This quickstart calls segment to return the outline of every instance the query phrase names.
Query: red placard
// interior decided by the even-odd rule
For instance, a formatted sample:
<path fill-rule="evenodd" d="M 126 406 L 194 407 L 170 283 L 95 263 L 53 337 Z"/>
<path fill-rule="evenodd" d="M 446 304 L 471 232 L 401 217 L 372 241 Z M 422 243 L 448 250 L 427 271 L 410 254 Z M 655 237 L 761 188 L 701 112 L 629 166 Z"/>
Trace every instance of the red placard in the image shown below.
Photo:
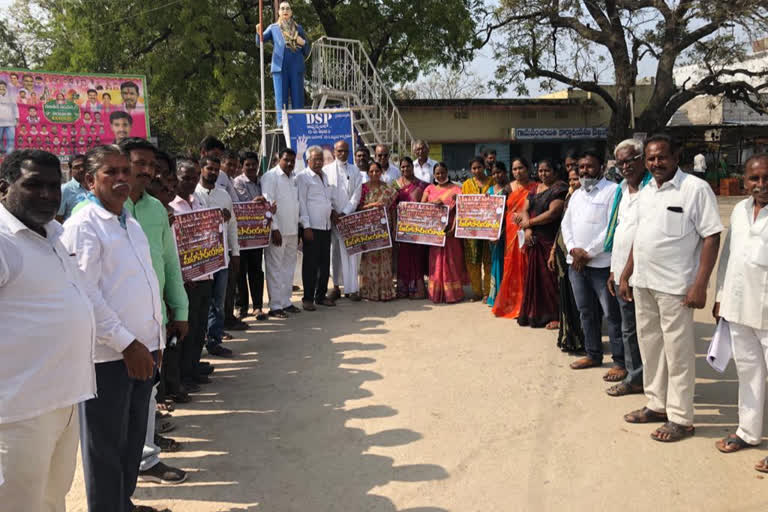
<path fill-rule="evenodd" d="M 445 230 L 448 224 L 449 208 L 444 205 L 438 205 L 430 203 L 400 202 L 397 207 L 396 242 L 402 242 L 443 247 L 445 243 Z"/>
<path fill-rule="evenodd" d="M 456 227 L 455 237 L 459 238 L 497 240 L 500 236 L 505 206 L 505 196 L 495 195 L 462 194 L 457 196 Z"/>
<path fill-rule="evenodd" d="M 340 236 L 343 240 L 347 254 L 352 255 L 388 248 L 392 246 L 386 209 L 382 207 L 378 207 L 353 213 L 340 218 L 336 226 Z"/>
<path fill-rule="evenodd" d="M 183 278 L 185 282 L 210 274 L 227 267 L 226 252 L 223 227 L 224 223 L 220 209 L 212 208 L 175 215 L 173 226 L 181 267 Z"/>

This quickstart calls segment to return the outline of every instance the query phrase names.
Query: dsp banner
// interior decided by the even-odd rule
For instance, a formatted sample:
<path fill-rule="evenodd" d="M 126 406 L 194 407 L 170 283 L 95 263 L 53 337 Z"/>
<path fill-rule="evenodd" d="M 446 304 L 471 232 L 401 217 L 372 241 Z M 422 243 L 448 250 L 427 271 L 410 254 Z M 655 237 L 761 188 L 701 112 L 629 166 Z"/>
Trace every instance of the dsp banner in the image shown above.
<path fill-rule="evenodd" d="M 268 246 L 270 237 L 271 227 L 271 213 L 268 205 L 251 202 L 238 202 L 233 204 L 234 214 L 236 218 L 238 227 L 238 239 L 240 250 L 264 248 Z"/>
<path fill-rule="evenodd" d="M 448 224 L 449 210 L 448 206 L 429 203 L 402 202 L 397 205 L 396 241 L 410 243 L 444 247 L 445 243 L 445 230 Z"/>
<path fill-rule="evenodd" d="M 345 109 L 323 109 L 319 110 L 288 110 L 283 113 L 283 125 L 286 142 L 297 154 L 295 170 L 298 171 L 306 167 L 307 157 L 306 150 L 314 144 L 323 148 L 324 158 L 324 166 L 334 162 L 333 146 L 338 140 L 343 140 L 348 143 L 350 150 L 348 162 L 354 164 L 353 117 L 351 110 Z"/>
<path fill-rule="evenodd" d="M 0 155 L 8 153 L 14 149 L 40 149 L 62 156 L 84 153 L 94 146 L 111 143 L 118 139 L 133 137 L 150 138 L 147 102 L 146 78 L 142 75 L 120 74 L 80 74 L 33 71 L 22 69 L 0 68 Z"/>
<path fill-rule="evenodd" d="M 456 211 L 456 226 L 455 237 L 460 238 L 498 240 L 501 230 L 505 206 L 505 196 L 491 195 L 459 194 L 457 198 Z"/>
<path fill-rule="evenodd" d="M 339 219 L 336 227 L 349 255 L 354 255 L 392 247 L 387 214 L 384 206 L 360 211 L 345 216 Z"/>
<path fill-rule="evenodd" d="M 222 214 L 220 209 L 212 208 L 175 215 L 173 226 L 183 277 L 185 282 L 210 274 L 227 267 Z"/>

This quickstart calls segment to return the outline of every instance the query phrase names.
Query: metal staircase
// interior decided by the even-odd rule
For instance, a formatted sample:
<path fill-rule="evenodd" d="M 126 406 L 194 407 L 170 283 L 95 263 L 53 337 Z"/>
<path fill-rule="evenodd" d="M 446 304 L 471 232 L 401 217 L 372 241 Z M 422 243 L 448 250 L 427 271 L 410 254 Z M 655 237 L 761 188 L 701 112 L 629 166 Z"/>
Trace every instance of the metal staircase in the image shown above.
<path fill-rule="evenodd" d="M 387 144 L 391 151 L 400 155 L 410 154 L 413 137 L 391 97 L 387 88 L 358 40 L 324 37 L 312 43 L 312 67 L 310 85 L 314 108 L 323 108 L 327 106 L 339 106 L 352 109 L 355 127 L 359 136 L 369 148 L 376 144 Z"/>

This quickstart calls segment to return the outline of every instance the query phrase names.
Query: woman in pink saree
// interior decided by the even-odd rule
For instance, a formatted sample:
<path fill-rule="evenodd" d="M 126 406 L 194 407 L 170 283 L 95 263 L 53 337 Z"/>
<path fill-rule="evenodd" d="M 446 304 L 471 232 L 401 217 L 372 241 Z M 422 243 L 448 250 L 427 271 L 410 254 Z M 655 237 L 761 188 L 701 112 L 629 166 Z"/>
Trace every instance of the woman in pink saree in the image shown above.
<path fill-rule="evenodd" d="M 463 286 L 469 282 L 464 263 L 463 249 L 462 242 L 453 236 L 454 230 L 456 196 L 461 193 L 461 187 L 449 181 L 447 166 L 441 162 L 434 167 L 434 175 L 436 183 L 428 186 L 423 194 L 422 201 L 450 207 L 445 247 L 439 247 L 433 246 L 429 248 L 429 275 L 428 296 L 434 303 L 453 303 L 461 301 L 464 297 Z"/>
<path fill-rule="evenodd" d="M 397 298 L 425 299 L 426 295 L 424 284 L 424 276 L 427 270 L 427 258 L 428 248 L 424 245 L 398 242 L 396 247 L 397 257 Z M 401 202 L 421 202 L 424 191 L 428 184 L 415 177 L 412 159 L 408 157 L 403 157 L 400 162 L 401 175 L 397 180 L 393 181 L 393 185 L 397 192 L 395 200 L 395 205 Z"/>

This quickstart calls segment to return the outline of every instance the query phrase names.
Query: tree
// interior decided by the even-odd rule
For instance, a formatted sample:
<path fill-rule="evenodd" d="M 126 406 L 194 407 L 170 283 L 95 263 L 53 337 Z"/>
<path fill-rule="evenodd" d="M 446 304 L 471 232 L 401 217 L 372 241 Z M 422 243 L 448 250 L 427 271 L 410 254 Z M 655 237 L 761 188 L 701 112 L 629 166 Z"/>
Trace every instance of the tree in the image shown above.
<path fill-rule="evenodd" d="M 651 96 L 646 108 L 636 114 L 636 131 L 653 132 L 663 128 L 679 107 L 699 95 L 720 95 L 745 102 L 758 111 L 766 111 L 760 94 L 768 91 L 768 69 L 755 71 L 731 66 L 746 55 L 745 44 L 748 39 L 768 29 L 768 4 L 763 0 L 732 0 L 725 2 L 697 0 L 503 0 L 498 10 L 486 12 L 481 32 L 487 45 L 498 32 L 502 38 L 495 46 L 495 55 L 499 62 L 494 85 L 501 90 L 512 84 L 524 94 L 526 79 L 543 79 L 543 87 L 551 89 L 558 83 L 593 93 L 602 98 L 612 111 L 609 142 L 615 142 L 630 135 L 631 108 L 630 100 L 638 75 L 638 65 L 645 56 L 658 62 Z M 694 64 L 701 67 L 703 74 L 681 84 L 675 84 L 673 69 L 680 64 Z M 606 77 L 615 84 L 615 89 L 599 83 Z"/>
<path fill-rule="evenodd" d="M 129 2 L 94 0 L 17 0 L 6 23 L 0 24 L 0 58 L 5 64 L 28 68 L 68 72 L 135 73 L 147 75 L 152 134 L 160 137 L 163 144 L 174 149 L 195 144 L 206 133 L 221 133 L 252 126 L 259 111 L 259 52 L 255 42 L 258 13 L 255 0 L 218 0 L 214 2 L 194 0 L 136 0 Z M 339 0 L 313 0 L 309 2 L 293 2 L 294 17 L 305 27 L 312 41 L 323 35 L 362 39 L 374 62 L 393 83 L 407 83 L 417 76 L 420 69 L 428 69 L 436 64 L 455 66 L 471 58 L 474 47 L 479 45 L 469 14 L 479 0 L 365 0 L 350 2 Z M 273 109 L 272 79 L 267 75 L 267 109 Z M 264 22 L 274 19 L 271 2 L 265 1 Z M 258 131 L 251 136 L 258 141 Z"/>
<path fill-rule="evenodd" d="M 489 91 L 487 84 L 483 78 L 468 73 L 464 70 L 441 69 L 426 75 L 420 80 L 412 85 L 405 86 L 394 92 L 395 96 L 401 99 L 466 99 L 477 98 Z"/>

